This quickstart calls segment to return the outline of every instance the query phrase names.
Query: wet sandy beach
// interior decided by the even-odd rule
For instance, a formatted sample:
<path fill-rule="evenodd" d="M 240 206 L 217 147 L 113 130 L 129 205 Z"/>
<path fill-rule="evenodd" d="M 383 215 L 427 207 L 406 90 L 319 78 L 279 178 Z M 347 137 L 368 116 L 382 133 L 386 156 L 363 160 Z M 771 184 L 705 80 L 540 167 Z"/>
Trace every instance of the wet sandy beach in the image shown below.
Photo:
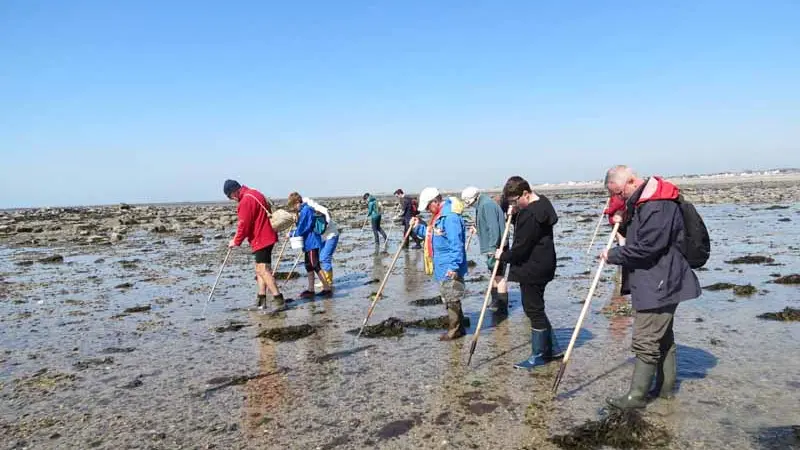
<path fill-rule="evenodd" d="M 466 367 L 470 338 L 477 323 L 488 274 L 474 240 L 468 256 L 479 264 L 469 271 L 464 313 L 472 320 L 468 337 L 453 343 L 438 342 L 438 332 L 408 327 L 400 337 L 357 339 L 348 331 L 358 328 L 393 254 L 373 255 L 371 232 L 358 237 L 365 210 L 351 199 L 328 202 L 343 230 L 335 261 L 336 294 L 333 299 L 291 302 L 286 311 L 265 314 L 248 310 L 255 301 L 252 258 L 246 249 L 234 251 L 203 321 L 197 320 L 225 253 L 227 240 L 235 225 L 234 205 L 145 206 L 0 212 L 0 448 L 293 449 L 337 449 L 560 448 L 549 439 L 604 413 L 604 398 L 626 390 L 632 368 L 629 318 L 620 299 L 614 300 L 616 268 L 605 270 L 557 398 L 549 394 L 558 363 L 529 373 L 513 370 L 512 363 L 529 356 L 528 321 L 521 309 L 518 288 L 512 284 L 510 317 L 499 323 L 488 313 L 471 367 Z M 800 307 L 800 285 L 773 281 L 800 272 L 800 189 L 795 182 L 697 185 L 685 190 L 706 220 L 712 239 L 712 258 L 699 275 L 703 287 L 723 282 L 754 289 L 705 290 L 701 298 L 680 304 L 676 317 L 680 387 L 675 400 L 650 404 L 643 418 L 666 429 L 673 449 L 800 449 L 800 322 L 763 320 L 757 315 Z M 589 258 L 585 250 L 604 200 L 599 192 L 548 192 L 561 218 L 555 232 L 559 269 L 546 294 L 548 315 L 565 347 L 585 297 L 605 234 L 600 236 Z M 443 305 L 415 306 L 411 301 L 438 296 L 438 287 L 423 272 L 421 251 L 403 251 L 369 324 L 395 317 L 408 321 L 445 315 Z M 257 336 L 264 330 L 306 324 L 314 328 L 309 336 L 281 343 Z M 305 277 L 285 282 L 287 298 L 296 296 L 305 286 Z M 772 258 L 751 264 L 733 264 L 735 259 L 750 255 Z M 394 226 L 388 251 L 398 248 L 401 227 Z M 288 252 L 280 271 L 289 271 L 295 253 Z"/>

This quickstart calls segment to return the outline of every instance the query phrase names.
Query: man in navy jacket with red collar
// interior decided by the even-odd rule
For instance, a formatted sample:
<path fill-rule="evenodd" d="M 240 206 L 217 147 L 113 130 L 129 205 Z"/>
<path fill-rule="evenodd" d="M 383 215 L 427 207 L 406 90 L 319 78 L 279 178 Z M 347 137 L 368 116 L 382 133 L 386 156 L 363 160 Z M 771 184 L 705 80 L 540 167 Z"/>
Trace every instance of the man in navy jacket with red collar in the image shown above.
<path fill-rule="evenodd" d="M 680 249 L 685 238 L 683 217 L 678 203 L 679 189 L 674 185 L 658 177 L 640 179 L 628 166 L 617 166 L 607 171 L 606 186 L 610 195 L 621 197 L 627 203 L 624 220 L 627 225 L 625 245 L 613 248 L 600 256 L 610 263 L 621 266 L 629 272 L 632 306 L 635 311 L 632 349 L 636 356 L 635 367 L 629 392 L 625 395 L 607 400 L 610 405 L 622 409 L 646 407 L 646 398 L 655 374 L 656 392 L 661 398 L 671 398 L 676 378 L 676 348 L 673 330 L 674 314 L 679 302 L 699 297 L 701 290 L 698 279 Z"/>

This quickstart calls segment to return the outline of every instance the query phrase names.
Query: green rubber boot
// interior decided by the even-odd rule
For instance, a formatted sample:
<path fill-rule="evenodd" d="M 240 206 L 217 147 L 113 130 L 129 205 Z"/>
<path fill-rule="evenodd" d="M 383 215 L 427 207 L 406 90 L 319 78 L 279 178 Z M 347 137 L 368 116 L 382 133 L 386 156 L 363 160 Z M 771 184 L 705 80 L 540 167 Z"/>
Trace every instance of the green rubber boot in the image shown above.
<path fill-rule="evenodd" d="M 676 346 L 674 343 L 672 345 L 658 364 L 656 376 L 656 384 L 653 396 L 657 396 L 663 399 L 668 400 L 674 398 L 674 391 L 677 375 Z"/>
<path fill-rule="evenodd" d="M 637 358 L 636 360 L 630 388 L 628 393 L 620 397 L 612 398 L 607 398 L 606 401 L 610 406 L 624 410 L 641 408 L 645 408 L 647 403 L 646 398 L 657 368 L 657 364 L 648 364 L 642 361 Z"/>

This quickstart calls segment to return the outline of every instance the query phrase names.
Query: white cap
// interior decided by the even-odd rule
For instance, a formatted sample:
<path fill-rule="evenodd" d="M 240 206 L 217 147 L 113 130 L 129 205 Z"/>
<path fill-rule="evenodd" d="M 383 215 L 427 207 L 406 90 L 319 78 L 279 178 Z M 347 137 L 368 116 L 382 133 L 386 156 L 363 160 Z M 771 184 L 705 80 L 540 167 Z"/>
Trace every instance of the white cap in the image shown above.
<path fill-rule="evenodd" d="M 421 210 L 426 210 L 431 201 L 440 195 L 438 189 L 431 187 L 427 187 L 422 190 L 419 197 L 418 208 Z"/>
<path fill-rule="evenodd" d="M 472 205 L 477 199 L 479 192 L 478 187 L 471 186 L 466 188 L 462 191 L 461 198 L 467 205 Z"/>

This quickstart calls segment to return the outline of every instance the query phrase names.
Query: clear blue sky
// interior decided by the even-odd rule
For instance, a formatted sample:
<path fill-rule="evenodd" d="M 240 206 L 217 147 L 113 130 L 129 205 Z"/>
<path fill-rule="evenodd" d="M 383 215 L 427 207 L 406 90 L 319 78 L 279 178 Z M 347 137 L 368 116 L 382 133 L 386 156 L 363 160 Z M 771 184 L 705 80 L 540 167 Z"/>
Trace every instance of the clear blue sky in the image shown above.
<path fill-rule="evenodd" d="M 674 174 L 800 165 L 800 1 L 781 1 L 420 1 L 80 1 L 2 0 L 0 12 L 0 207 L 167 201 L 222 200 L 222 182 L 229 176 L 279 198 L 295 189 L 308 196 L 359 194 L 365 191 L 417 190 L 427 185 L 449 188 L 500 186 L 509 175 L 520 174 L 534 183 L 600 178 L 607 165 L 626 163 L 645 173 Z"/>

